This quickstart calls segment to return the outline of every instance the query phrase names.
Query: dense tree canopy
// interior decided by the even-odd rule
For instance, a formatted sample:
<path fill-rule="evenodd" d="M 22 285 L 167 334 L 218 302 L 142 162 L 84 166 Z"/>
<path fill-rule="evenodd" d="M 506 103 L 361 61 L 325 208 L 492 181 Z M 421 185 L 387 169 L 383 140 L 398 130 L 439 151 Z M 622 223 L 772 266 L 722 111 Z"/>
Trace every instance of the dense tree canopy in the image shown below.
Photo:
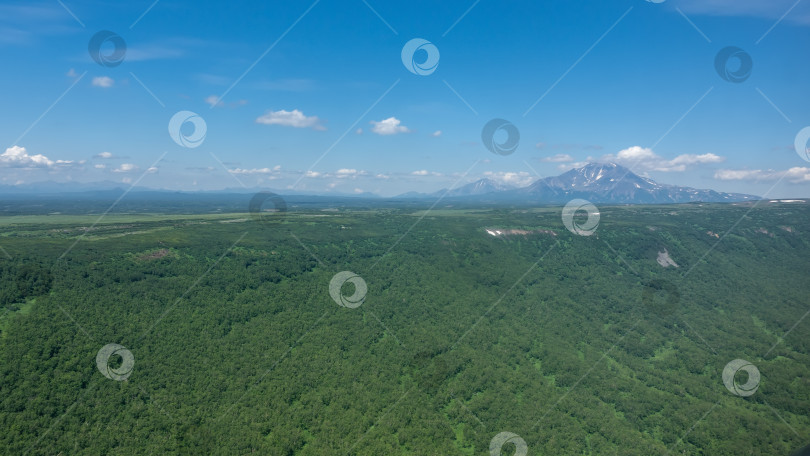
<path fill-rule="evenodd" d="M 805 277 L 810 256 L 810 210 L 799 204 L 720 205 L 601 207 L 601 222 L 593 236 L 579 236 L 564 229 L 558 208 L 482 210 L 435 210 L 426 214 L 404 210 L 290 211 L 283 217 L 255 220 L 240 214 L 118 218 L 90 229 L 68 216 L 1 224 L 0 299 L 0 454 L 488 454 L 493 437 L 506 430 L 524 439 L 530 454 L 649 454 L 764 455 L 788 454 L 810 442 L 810 321 L 802 318 L 810 308 L 810 284 Z M 338 305 L 329 295 L 330 280 L 340 271 L 353 271 L 368 285 L 365 300 L 356 309 Z M 734 359 L 748 360 L 762 375 L 757 391 L 749 396 L 735 395 L 723 385 L 723 368 Z M 104 364 L 114 372 L 126 368 L 127 351 L 135 362 L 123 381 L 106 377 L 97 365 L 99 351 L 109 343 L 123 346 Z M 662 267 L 655 259 L 664 248 L 679 267 Z M 526 230 L 527 234 L 491 236 L 487 228 Z"/>

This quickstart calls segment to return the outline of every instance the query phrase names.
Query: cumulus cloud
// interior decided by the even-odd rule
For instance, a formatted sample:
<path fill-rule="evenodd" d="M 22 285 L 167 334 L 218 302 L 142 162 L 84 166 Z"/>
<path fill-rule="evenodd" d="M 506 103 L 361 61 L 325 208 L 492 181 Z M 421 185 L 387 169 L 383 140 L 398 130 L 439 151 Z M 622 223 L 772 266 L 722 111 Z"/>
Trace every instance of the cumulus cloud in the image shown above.
<path fill-rule="evenodd" d="M 335 172 L 335 177 L 341 179 L 351 178 L 353 179 L 359 176 L 363 176 L 367 174 L 365 171 L 354 169 L 349 169 L 343 168 L 345 169 L 340 169 Z"/>
<path fill-rule="evenodd" d="M 557 154 L 550 157 L 543 157 L 540 161 L 548 163 L 558 163 L 571 162 L 575 160 L 571 155 L 565 154 Z"/>
<path fill-rule="evenodd" d="M 343 168 L 332 172 L 320 172 L 311 170 L 304 172 L 304 177 L 310 178 L 329 179 L 327 178 L 346 179 L 356 179 L 359 177 L 364 177 L 369 175 L 368 171 L 351 168 Z"/>
<path fill-rule="evenodd" d="M 532 183 L 536 178 L 528 172 L 498 172 L 486 171 L 484 176 L 495 181 L 508 185 L 518 187 L 523 187 Z"/>
<path fill-rule="evenodd" d="M 373 125 L 372 132 L 381 135 L 392 135 L 400 133 L 409 133 L 410 131 L 406 126 L 402 125 L 400 120 L 394 117 L 390 117 L 380 121 L 371 121 L 370 124 Z"/>
<path fill-rule="evenodd" d="M 117 168 L 113 170 L 113 172 L 118 173 L 123 173 L 135 171 L 139 168 L 134 164 L 128 163 L 123 163 Z"/>
<path fill-rule="evenodd" d="M 786 171 L 764 170 L 759 169 L 747 170 L 743 170 L 723 169 L 719 170 L 714 174 L 714 178 L 720 180 L 766 181 L 775 181 L 783 177 L 788 181 L 794 183 L 810 182 L 810 168 L 806 167 L 793 167 Z"/>
<path fill-rule="evenodd" d="M 254 174 L 262 175 L 268 175 L 275 174 L 279 173 L 281 169 L 281 165 L 277 165 L 272 168 L 264 167 L 266 168 L 258 168 L 246 169 L 238 168 L 227 170 L 232 174 L 256 175 Z"/>
<path fill-rule="evenodd" d="M 268 111 L 263 115 L 256 119 L 256 123 L 268 125 L 276 125 L 300 128 L 312 128 L 316 130 L 326 130 L 320 123 L 320 119 L 316 116 L 307 116 L 297 109 L 292 111 L 281 110 L 277 111 Z"/>
<path fill-rule="evenodd" d="M 65 160 L 52 160 L 42 154 L 30 155 L 26 152 L 26 147 L 14 146 L 6 149 L 4 153 L 0 155 L 0 167 L 17 168 L 46 168 L 58 165 L 68 165 L 73 163 L 73 161 Z"/>
<path fill-rule="evenodd" d="M 105 151 L 95 155 L 94 158 L 98 158 L 107 159 L 113 158 L 113 154 L 110 152 Z"/>
<path fill-rule="evenodd" d="M 438 172 L 433 172 L 426 170 L 422 169 L 424 170 L 419 170 L 411 172 L 410 174 L 414 176 L 435 176 L 440 177 L 438 176 L 443 176 L 443 174 Z"/>
<path fill-rule="evenodd" d="M 96 87 L 107 88 L 114 86 L 114 81 L 112 78 L 105 76 L 100 77 L 94 77 L 92 80 L 92 85 Z"/>
<path fill-rule="evenodd" d="M 724 158 L 711 153 L 698 155 L 692 154 L 686 154 L 680 155 L 669 161 L 668 163 L 677 167 L 682 165 L 689 166 L 687 165 L 710 163 L 719 163 L 725 160 Z"/>
<path fill-rule="evenodd" d="M 650 149 L 638 146 L 634 146 L 620 151 L 616 154 L 607 154 L 600 159 L 607 162 L 614 162 L 619 164 L 632 166 L 636 169 L 647 171 L 672 172 L 681 172 L 686 170 L 690 166 L 701 164 L 719 163 L 724 161 L 723 157 L 710 153 L 698 155 L 692 154 L 682 154 L 670 160 L 663 158 Z"/>

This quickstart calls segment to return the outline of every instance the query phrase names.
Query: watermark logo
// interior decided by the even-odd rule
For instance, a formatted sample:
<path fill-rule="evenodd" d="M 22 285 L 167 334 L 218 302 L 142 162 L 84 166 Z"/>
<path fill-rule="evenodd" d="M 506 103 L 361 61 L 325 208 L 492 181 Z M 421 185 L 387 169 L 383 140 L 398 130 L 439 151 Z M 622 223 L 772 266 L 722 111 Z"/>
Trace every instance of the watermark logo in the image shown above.
<path fill-rule="evenodd" d="M 753 61 L 750 55 L 742 49 L 732 46 L 722 48 L 715 57 L 715 68 L 719 76 L 726 81 L 734 83 L 742 83 L 750 77 L 753 65 Z"/>
<path fill-rule="evenodd" d="M 496 435 L 490 442 L 490 456 L 501 456 L 504 445 L 510 444 L 514 445 L 515 449 L 514 453 L 510 453 L 516 456 L 526 456 L 528 453 L 528 447 L 525 441 L 521 437 L 514 433 L 505 431 Z"/>
<path fill-rule="evenodd" d="M 363 278 L 353 272 L 347 271 L 343 271 L 336 274 L 331 280 L 329 286 L 329 293 L 333 300 L 340 306 L 348 308 L 356 308 L 363 304 L 367 291 L 367 285 Z M 351 283 L 354 287 L 354 292 L 351 296 L 347 296 L 342 293 L 342 288 L 347 283 Z"/>
<path fill-rule="evenodd" d="M 664 316 L 672 315 L 678 308 L 680 300 L 680 293 L 677 287 L 671 282 L 661 279 L 654 279 L 644 284 L 642 295 L 642 302 L 645 308 L 649 309 L 655 313 Z"/>
<path fill-rule="evenodd" d="M 510 155 L 517 149 L 520 139 L 520 134 L 518 128 L 513 124 L 506 120 L 497 118 L 491 120 L 483 127 L 481 135 L 482 141 L 484 145 L 490 152 L 500 155 Z M 505 134 L 505 138 L 501 137 Z"/>
<path fill-rule="evenodd" d="M 170 135 L 174 142 L 183 147 L 188 148 L 195 148 L 201 145 L 205 138 L 207 130 L 206 122 L 202 117 L 195 113 L 190 111 L 180 111 L 173 115 L 169 122 L 168 129 Z M 183 126 L 189 123 L 193 129 L 191 132 L 183 133 Z"/>
<path fill-rule="evenodd" d="M 799 131 L 794 141 L 794 147 L 798 155 L 804 160 L 810 162 L 810 147 L 808 147 L 808 141 L 810 141 L 810 126 L 808 126 Z"/>
<path fill-rule="evenodd" d="M 403 64 L 411 73 L 423 76 L 431 75 L 437 68 L 439 62 L 440 56 L 438 48 L 428 40 L 417 38 L 413 38 L 402 47 L 401 56 Z"/>
<path fill-rule="evenodd" d="M 283 216 L 287 210 L 287 206 L 285 200 L 280 196 L 274 193 L 268 191 L 264 191 L 256 194 L 252 197 L 249 203 L 249 212 L 252 218 L 257 221 L 263 222 Z M 273 203 L 274 209 L 270 210 L 263 209 L 263 207 L 268 200 Z"/>
<path fill-rule="evenodd" d="M 134 356 L 128 349 L 118 344 L 111 343 L 106 345 L 99 350 L 96 357 L 96 361 L 97 367 L 102 374 L 109 379 L 120 381 L 125 380 L 131 375 L 134 364 Z M 110 366 L 110 358 L 116 355 L 121 358 L 121 365 L 114 368 Z"/>
<path fill-rule="evenodd" d="M 728 391 L 737 396 L 746 397 L 753 395 L 757 391 L 760 381 L 760 373 L 757 367 L 745 360 L 739 359 L 735 359 L 727 364 L 724 369 L 722 375 L 722 380 Z M 747 380 L 744 384 L 737 383 L 736 377 L 740 371 L 747 373 Z"/>
<path fill-rule="evenodd" d="M 98 64 L 109 68 L 116 67 L 124 61 L 127 49 L 126 43 L 122 37 L 115 33 L 107 30 L 102 30 L 93 35 L 88 44 L 88 51 L 92 59 Z"/>
<path fill-rule="evenodd" d="M 575 199 L 567 203 L 562 212 L 562 220 L 565 227 L 572 233 L 582 236 L 590 236 L 595 232 L 599 224 L 600 218 L 600 213 L 597 207 L 593 204 L 586 200 L 580 199 Z M 575 217 L 578 212 L 585 212 L 588 218 L 583 222 L 577 221 Z"/>

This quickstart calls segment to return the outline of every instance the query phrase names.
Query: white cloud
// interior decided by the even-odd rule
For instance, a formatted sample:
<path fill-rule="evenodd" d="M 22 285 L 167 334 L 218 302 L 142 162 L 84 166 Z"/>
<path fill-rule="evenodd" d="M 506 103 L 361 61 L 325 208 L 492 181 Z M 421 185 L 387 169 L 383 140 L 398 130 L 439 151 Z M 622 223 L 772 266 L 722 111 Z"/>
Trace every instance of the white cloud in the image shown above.
<path fill-rule="evenodd" d="M 95 155 L 95 159 L 96 158 L 108 159 L 113 158 L 113 154 L 109 152 L 105 151 Z"/>
<path fill-rule="evenodd" d="M 557 154 L 550 157 L 544 157 L 539 161 L 550 163 L 559 163 L 570 162 L 575 161 L 573 157 L 567 154 Z"/>
<path fill-rule="evenodd" d="M 118 173 L 122 173 L 135 171 L 139 168 L 135 165 L 130 163 L 123 163 L 117 168 L 113 170 L 113 172 Z"/>
<path fill-rule="evenodd" d="M 363 129 L 362 128 L 358 128 L 355 132 L 356 134 L 361 135 L 363 133 Z"/>
<path fill-rule="evenodd" d="M 68 77 L 75 78 L 79 76 L 73 68 L 71 68 L 66 75 Z"/>
<path fill-rule="evenodd" d="M 810 182 L 810 168 L 804 167 L 793 167 L 786 171 L 764 170 L 757 169 L 751 170 L 742 170 L 722 169 L 717 171 L 714 175 L 714 179 L 725 180 L 764 181 L 772 181 L 780 179 L 784 174 L 784 178 L 790 182 L 795 183 Z"/>
<path fill-rule="evenodd" d="M 156 173 L 158 170 L 158 168 L 153 166 L 147 169 L 147 173 L 151 173 L 149 174 Z"/>
<path fill-rule="evenodd" d="M 99 169 L 105 169 L 106 167 L 106 165 L 102 164 L 96 164 L 95 163 L 94 168 Z"/>
<path fill-rule="evenodd" d="M 61 160 L 54 161 L 41 154 L 29 155 L 24 147 L 17 146 L 13 146 L 6 149 L 4 153 L 0 155 L 0 166 L 4 167 L 21 168 L 51 167 L 56 164 L 68 164 L 73 162 Z"/>
<path fill-rule="evenodd" d="M 107 88 L 114 86 L 114 81 L 112 78 L 105 76 L 100 77 L 94 77 L 92 80 L 92 85 L 96 87 Z"/>
<path fill-rule="evenodd" d="M 647 171 L 672 172 L 681 172 L 686 170 L 689 166 L 702 164 L 719 163 L 725 160 L 723 157 L 710 153 L 698 155 L 692 154 L 682 154 L 670 160 L 663 158 L 650 149 L 638 146 L 635 146 L 619 151 L 617 155 L 609 154 L 602 157 L 600 161 L 615 162 L 624 165 L 629 165 L 636 169 Z"/>
<path fill-rule="evenodd" d="M 335 172 L 335 177 L 341 179 L 350 178 L 354 179 L 360 176 L 364 176 L 368 173 L 366 171 L 354 169 L 349 169 L 343 168 L 345 169 L 340 169 Z"/>
<path fill-rule="evenodd" d="M 639 146 L 632 146 L 632 147 L 622 150 L 617 154 L 616 159 L 625 161 L 632 160 L 643 160 L 656 159 L 659 157 L 649 148 L 643 148 Z"/>
<path fill-rule="evenodd" d="M 305 173 L 305 177 L 312 178 L 317 178 L 322 176 L 322 173 L 310 170 Z"/>
<path fill-rule="evenodd" d="M 765 172 L 761 170 L 738 170 L 725 169 L 716 171 L 713 178 L 723 180 L 756 180 L 761 179 L 765 174 Z"/>
<path fill-rule="evenodd" d="M 381 121 L 371 121 L 370 124 L 373 125 L 372 132 L 381 135 L 392 135 L 400 133 L 407 133 L 411 131 L 406 126 L 402 125 L 400 120 L 394 117 L 390 117 Z"/>
<path fill-rule="evenodd" d="M 320 123 L 320 119 L 316 116 L 306 116 L 300 111 L 296 109 L 292 111 L 281 110 L 277 111 L 268 111 L 263 115 L 256 119 L 256 123 L 271 125 L 278 125 L 299 128 L 312 128 L 316 130 L 326 130 Z"/>
<path fill-rule="evenodd" d="M 724 158 L 711 153 L 708 153 L 699 155 L 691 154 L 683 154 L 676 157 L 668 162 L 670 165 L 675 166 L 699 164 L 712 163 L 719 163 L 725 160 Z"/>
<path fill-rule="evenodd" d="M 430 135 L 433 137 L 440 137 L 442 135 L 442 131 L 441 130 L 437 130 Z"/>
<path fill-rule="evenodd" d="M 438 172 L 433 172 L 426 170 L 422 170 L 413 171 L 410 175 L 417 176 L 434 176 L 438 177 L 443 176 L 443 174 Z"/>
<path fill-rule="evenodd" d="M 522 187 L 529 185 L 537 178 L 528 172 L 498 172 L 486 171 L 484 176 L 495 181 L 511 186 Z"/>
<path fill-rule="evenodd" d="M 215 95 L 211 95 L 207 97 L 206 97 L 204 101 L 212 107 L 218 106 L 219 107 L 224 106 L 224 102 L 220 101 L 219 97 Z"/>
<path fill-rule="evenodd" d="M 277 165 L 272 168 L 264 167 L 266 168 L 258 168 L 248 169 L 236 168 L 228 171 L 232 174 L 242 174 L 247 175 L 260 174 L 267 175 L 274 174 L 278 174 L 281 169 L 281 165 Z"/>

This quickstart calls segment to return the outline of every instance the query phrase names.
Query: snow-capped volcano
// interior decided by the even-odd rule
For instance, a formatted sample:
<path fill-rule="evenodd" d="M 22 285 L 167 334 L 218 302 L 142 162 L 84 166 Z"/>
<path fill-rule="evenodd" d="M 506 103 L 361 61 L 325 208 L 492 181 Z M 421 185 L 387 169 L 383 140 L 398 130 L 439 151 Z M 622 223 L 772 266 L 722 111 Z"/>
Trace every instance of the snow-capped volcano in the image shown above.
<path fill-rule="evenodd" d="M 581 168 L 572 169 L 558 176 L 539 179 L 529 186 L 515 191 L 543 201 L 559 201 L 572 198 L 582 198 L 593 202 L 646 204 L 665 203 L 685 203 L 693 201 L 716 202 L 758 200 L 758 196 L 735 193 L 726 193 L 657 183 L 651 179 L 639 176 L 623 166 L 612 163 L 589 163 Z"/>
<path fill-rule="evenodd" d="M 658 204 L 694 202 L 732 202 L 758 200 L 759 196 L 719 192 L 657 183 L 651 179 L 639 176 L 623 166 L 613 163 L 590 163 L 582 167 L 570 170 L 558 176 L 539 179 L 526 187 L 514 189 L 491 179 L 483 179 L 450 191 L 443 190 L 430 194 L 420 194 L 412 193 L 401 196 L 413 198 L 428 197 L 462 198 L 472 200 L 526 203 L 564 203 L 574 198 L 581 198 L 597 203 Z"/>
<path fill-rule="evenodd" d="M 678 203 L 699 201 L 706 202 L 722 202 L 756 200 L 760 197 L 750 195 L 725 193 L 657 183 L 651 179 L 639 176 L 627 168 L 614 163 L 590 163 L 582 167 L 570 170 L 558 176 L 540 179 L 529 186 L 515 191 L 540 200 L 560 201 L 564 199 L 581 198 L 594 202 L 647 204 L 664 203 Z"/>

